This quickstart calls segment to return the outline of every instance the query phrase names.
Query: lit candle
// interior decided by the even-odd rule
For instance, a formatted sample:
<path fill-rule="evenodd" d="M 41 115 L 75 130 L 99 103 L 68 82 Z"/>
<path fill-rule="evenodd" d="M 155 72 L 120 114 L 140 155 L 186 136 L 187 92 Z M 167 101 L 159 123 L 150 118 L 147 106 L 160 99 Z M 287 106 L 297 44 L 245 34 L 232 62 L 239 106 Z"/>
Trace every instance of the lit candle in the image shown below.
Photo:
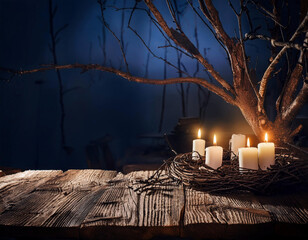
<path fill-rule="evenodd" d="M 259 165 L 262 170 L 267 170 L 265 169 L 270 168 L 270 166 L 275 164 L 275 147 L 274 143 L 270 142 L 268 142 L 268 135 L 266 132 L 265 137 L 265 142 L 261 143 L 258 144 L 258 151 Z"/>
<path fill-rule="evenodd" d="M 211 168 L 216 169 L 222 165 L 223 149 L 221 146 L 216 146 L 217 144 L 216 135 L 214 135 L 213 142 L 213 144 L 214 146 L 207 147 L 206 150 L 206 165 L 210 166 Z"/>
<path fill-rule="evenodd" d="M 250 142 L 248 137 L 247 139 L 247 147 L 238 149 L 239 155 L 239 165 L 240 169 L 243 168 L 249 169 L 258 170 L 258 149 L 255 147 L 250 147 Z"/>
<path fill-rule="evenodd" d="M 241 148 L 245 147 L 246 137 L 245 135 L 239 134 L 233 134 L 230 141 L 231 149 L 231 150 L 234 154 L 238 156 L 238 149 Z"/>
<path fill-rule="evenodd" d="M 199 154 L 202 158 L 205 154 L 205 140 L 203 139 L 201 139 L 201 129 L 199 129 L 198 132 L 198 139 L 193 140 L 193 144 L 192 151 L 193 151 L 192 156 L 193 159 L 197 159 L 199 158 Z"/>

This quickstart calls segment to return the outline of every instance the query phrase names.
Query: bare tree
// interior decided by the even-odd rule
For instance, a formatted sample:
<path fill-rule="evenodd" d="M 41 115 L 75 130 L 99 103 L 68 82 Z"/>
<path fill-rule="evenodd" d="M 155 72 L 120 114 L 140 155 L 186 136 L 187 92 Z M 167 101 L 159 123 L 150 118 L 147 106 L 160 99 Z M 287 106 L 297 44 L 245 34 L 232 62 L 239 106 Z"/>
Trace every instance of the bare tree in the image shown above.
<path fill-rule="evenodd" d="M 306 8 L 298 26 L 288 39 L 284 38 L 279 39 L 271 37 L 267 38 L 257 33 L 258 28 L 253 28 L 248 9 L 254 7 L 259 10 L 263 17 L 267 18 L 275 24 L 281 27 L 281 32 L 290 30 L 289 26 L 285 26 L 279 21 L 277 5 L 278 1 L 272 0 L 271 9 L 251 0 L 247 1 L 239 0 L 238 11 L 229 0 L 229 5 L 233 10 L 238 21 L 238 37 L 232 37 L 225 30 L 218 11 L 211 0 L 199 0 L 198 5 L 188 0 L 189 5 L 215 38 L 226 53 L 232 72 L 233 81 L 229 82 L 221 76 L 187 36 L 179 24 L 172 10 L 169 12 L 173 20 L 174 27 L 168 25 L 166 19 L 151 0 L 144 0 L 144 7 L 138 7 L 139 1 L 137 1 L 132 9 L 127 7 L 123 10 L 130 10 L 129 28 L 134 31 L 153 56 L 164 61 L 170 66 L 181 72 L 181 76 L 162 80 L 135 76 L 130 73 L 123 49 L 123 43 L 117 38 L 123 53 L 123 59 L 126 65 L 126 71 L 97 64 L 73 64 L 44 66 L 36 69 L 15 71 L 16 70 L 6 70 L 12 73 L 19 74 L 25 74 L 54 69 L 58 70 L 63 69 L 79 68 L 84 71 L 91 70 L 96 70 L 110 72 L 129 80 L 141 83 L 156 84 L 195 83 L 205 88 L 219 96 L 228 103 L 238 107 L 256 135 L 262 140 L 265 132 L 269 132 L 276 143 L 290 143 L 295 135 L 301 130 L 302 126 L 291 127 L 292 122 L 308 98 L 307 53 L 308 34 L 307 29 L 308 14 Z M 135 10 L 143 11 L 148 14 L 154 26 L 161 32 L 162 36 L 168 43 L 168 47 L 178 50 L 193 60 L 197 60 L 202 68 L 212 77 L 213 83 L 205 78 L 191 76 L 184 70 L 167 60 L 154 54 L 141 37 L 130 25 L 131 19 Z M 246 54 L 246 42 L 256 38 L 269 40 L 273 49 L 268 65 L 261 78 L 257 81 L 253 78 L 249 58 Z M 270 119 L 265 104 L 267 88 L 278 70 L 280 64 L 290 51 L 298 55 L 296 65 L 289 64 L 289 77 L 285 77 L 284 86 L 280 92 L 275 104 L 276 114 L 274 119 Z M 252 30 L 247 34 L 243 33 L 242 22 L 245 18 L 248 22 Z M 165 7 L 168 7 L 168 0 Z"/>
<path fill-rule="evenodd" d="M 166 94 L 166 85 L 163 85 L 162 100 L 161 107 L 161 111 L 160 118 L 159 127 L 158 131 L 161 132 L 162 130 L 163 123 L 165 110 Z M 167 65 L 165 61 L 164 65 L 163 78 L 166 79 L 167 79 Z M 164 59 L 168 60 L 167 59 L 167 48 L 165 48 L 164 55 Z"/>
<path fill-rule="evenodd" d="M 55 29 L 54 24 L 54 20 L 57 10 L 57 6 L 53 6 L 53 1 L 49 0 L 49 28 L 51 40 L 51 44 L 49 46 L 53 59 L 53 64 L 57 65 L 58 64 L 58 60 L 57 53 L 56 49 L 58 41 L 60 40 L 59 35 L 65 28 L 67 28 L 68 24 L 63 25 L 63 26 L 56 30 Z M 70 153 L 72 150 L 72 148 L 67 146 L 66 140 L 65 129 L 65 116 L 64 93 L 64 89 L 63 80 L 60 72 L 57 68 L 56 70 L 57 78 L 58 78 L 59 90 L 59 100 L 61 115 L 60 123 L 61 139 L 62 148 L 67 152 L 65 153 Z"/>

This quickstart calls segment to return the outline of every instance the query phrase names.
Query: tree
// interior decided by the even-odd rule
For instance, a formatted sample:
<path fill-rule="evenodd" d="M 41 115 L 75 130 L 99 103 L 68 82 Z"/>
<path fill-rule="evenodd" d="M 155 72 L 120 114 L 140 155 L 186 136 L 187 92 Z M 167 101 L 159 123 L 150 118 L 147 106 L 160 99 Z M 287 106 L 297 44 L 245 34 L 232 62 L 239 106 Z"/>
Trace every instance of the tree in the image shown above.
<path fill-rule="evenodd" d="M 246 0 L 240 0 L 237 8 L 233 0 L 228 2 L 238 20 L 238 33 L 233 37 L 227 34 L 223 25 L 218 11 L 211 0 L 199 0 L 198 3 L 188 0 L 187 5 L 202 21 L 225 51 L 232 71 L 232 84 L 223 78 L 217 70 L 210 63 L 194 44 L 192 40 L 187 36 L 179 23 L 180 14 L 175 10 L 175 1 L 166 0 L 166 6 L 173 21 L 175 28 L 168 25 L 165 17 L 151 0 L 144 0 L 144 7 L 140 1 L 136 1 L 134 6 L 122 8 L 116 10 L 130 11 L 128 23 L 128 28 L 135 33 L 140 40 L 147 48 L 151 55 L 160 59 L 180 72 L 179 77 L 164 79 L 162 80 L 136 76 L 130 73 L 125 51 L 124 44 L 109 27 L 104 17 L 104 5 L 101 0 L 98 0 L 102 15 L 102 21 L 106 28 L 117 40 L 121 49 L 126 70 L 119 69 L 105 65 L 93 64 L 74 64 L 45 66 L 35 69 L 17 71 L 13 70 L 3 69 L 14 74 L 25 74 L 54 69 L 58 70 L 65 69 L 79 68 L 84 71 L 95 70 L 110 72 L 129 80 L 141 83 L 154 84 L 194 83 L 206 88 L 219 96 L 228 103 L 238 107 L 258 138 L 263 141 L 265 132 L 269 132 L 275 142 L 279 144 L 292 142 L 293 137 L 303 129 L 301 125 L 295 127 L 291 124 L 308 99 L 307 52 L 308 36 L 307 29 L 308 13 L 305 7 L 305 1 L 301 1 L 301 17 L 296 29 L 291 34 L 292 28 L 288 25 L 282 24 L 282 5 L 286 3 L 291 4 L 295 2 L 272 0 L 270 6 L 261 5 L 260 1 Z M 166 47 L 172 48 L 198 62 L 214 81 L 213 83 L 207 79 L 189 75 L 189 74 L 168 60 L 156 55 L 131 25 L 131 20 L 135 11 L 144 11 L 165 39 L 167 43 Z M 261 78 L 257 80 L 253 74 L 255 70 L 251 67 L 250 58 L 246 53 L 247 42 L 256 39 L 268 41 L 271 45 L 271 55 L 268 65 Z M 275 112 L 273 120 L 269 116 L 270 108 L 266 103 L 268 86 L 278 75 L 283 83 L 275 103 Z M 254 27 L 249 12 L 251 8 L 257 9 L 261 16 L 269 20 L 270 36 L 258 33 L 260 27 Z M 248 33 L 244 34 L 242 25 L 245 18 L 251 28 Z M 288 71 L 281 71 L 286 63 Z M 287 31 L 290 36 L 286 41 Z M 295 55 L 297 61 L 292 61 Z"/>
<path fill-rule="evenodd" d="M 53 60 L 53 64 L 57 65 L 58 63 L 57 50 L 56 51 L 58 41 L 60 40 L 59 35 L 61 32 L 67 28 L 68 24 L 66 24 L 61 27 L 57 30 L 55 30 L 54 25 L 54 20 L 57 10 L 57 6 L 53 6 L 53 1 L 49 0 L 49 31 L 51 39 L 51 43 L 49 46 L 50 51 L 52 54 Z M 64 89 L 62 76 L 59 70 L 56 69 L 57 79 L 58 77 L 59 91 L 59 101 L 61 113 L 60 127 L 62 148 L 67 152 L 65 153 L 71 153 L 72 149 L 71 147 L 67 146 L 66 140 L 65 129 L 64 124 L 65 126 L 65 116 L 64 95 Z"/>

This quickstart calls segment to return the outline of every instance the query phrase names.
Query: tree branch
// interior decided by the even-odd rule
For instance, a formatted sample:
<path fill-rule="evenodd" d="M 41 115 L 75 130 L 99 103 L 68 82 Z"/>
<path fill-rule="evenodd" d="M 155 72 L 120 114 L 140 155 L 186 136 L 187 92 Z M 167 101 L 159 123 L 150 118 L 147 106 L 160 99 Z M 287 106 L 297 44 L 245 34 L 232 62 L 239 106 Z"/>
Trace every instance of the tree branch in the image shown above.
<path fill-rule="evenodd" d="M 256 6 L 257 6 L 257 8 L 262 10 L 263 12 L 261 13 L 265 14 L 263 15 L 269 18 L 273 21 L 278 25 L 283 28 L 287 28 L 284 26 L 277 20 L 275 15 L 267 10 L 259 3 L 252 0 L 248 1 L 251 2 Z"/>
<path fill-rule="evenodd" d="M 200 9 L 211 24 L 216 33 L 217 37 L 226 47 L 229 57 L 231 68 L 233 75 L 233 88 L 235 88 L 235 93 L 237 89 L 242 87 L 242 79 L 243 81 L 242 74 L 243 66 L 241 66 L 242 58 L 242 52 L 239 44 L 237 44 L 235 40 L 229 37 L 225 31 L 219 17 L 219 14 L 212 2 L 212 0 L 199 0 Z"/>
<path fill-rule="evenodd" d="M 292 138 L 296 135 L 303 129 L 303 125 L 301 124 L 295 128 L 291 133 L 290 135 Z"/>
<path fill-rule="evenodd" d="M 67 24 L 60 28 L 55 33 L 54 26 L 54 20 L 57 9 L 57 6 L 53 7 L 53 1 L 49 0 L 49 30 L 51 41 L 50 51 L 51 51 L 53 58 L 53 64 L 57 65 L 58 63 L 57 53 L 56 49 L 57 41 L 57 37 L 61 31 L 62 31 L 68 26 Z M 60 124 L 61 140 L 62 148 L 67 149 L 65 130 L 65 116 L 66 118 L 65 110 L 64 97 L 63 99 L 64 94 L 64 90 L 63 81 L 60 71 L 56 70 L 57 78 L 58 78 L 59 90 L 59 94 L 60 116 Z"/>
<path fill-rule="evenodd" d="M 261 39 L 262 40 L 270 41 L 271 45 L 274 47 L 281 47 L 292 48 L 296 49 L 300 51 L 302 51 L 306 48 L 299 44 L 290 42 L 282 42 L 276 41 L 276 40 L 261 34 L 255 34 L 257 35 L 249 34 L 245 34 L 245 38 L 244 41 L 247 40 Z"/>
<path fill-rule="evenodd" d="M 126 67 L 127 72 L 129 72 L 129 69 L 128 64 L 126 58 L 126 56 L 123 44 L 121 41 L 111 29 L 105 20 L 104 15 L 104 2 L 103 4 L 102 0 L 97 0 L 97 1 L 100 6 L 102 21 L 103 25 L 104 23 L 105 28 L 109 29 L 108 30 L 114 37 L 117 41 L 120 47 L 121 51 Z"/>
<path fill-rule="evenodd" d="M 294 98 L 294 94 L 298 87 L 298 85 L 303 69 L 303 61 L 304 53 L 305 52 L 301 51 L 298 61 L 298 62 L 294 68 L 291 75 L 289 80 L 287 81 L 286 81 L 280 96 L 281 100 L 280 105 L 281 103 L 281 112 L 285 112 L 288 107 L 291 103 Z"/>
<path fill-rule="evenodd" d="M 270 64 L 264 73 L 260 84 L 259 92 L 261 99 L 261 101 L 259 101 L 259 105 L 258 108 L 261 109 L 263 108 L 266 90 L 267 84 L 274 70 L 276 65 L 285 52 L 287 51 L 288 47 L 284 46 L 276 56 L 272 62 Z M 289 42 L 290 42 L 294 41 L 296 37 L 300 34 L 304 27 L 306 27 L 306 24 L 308 20 L 308 11 L 306 15 L 306 16 L 298 27 L 293 35 L 290 39 Z"/>
<path fill-rule="evenodd" d="M 135 29 L 131 27 L 131 22 L 133 15 L 134 11 L 136 10 L 137 2 L 136 2 L 134 7 L 132 9 L 128 22 L 128 27 L 140 40 L 147 49 L 152 56 L 158 59 L 163 61 L 177 70 L 177 71 L 186 75 L 189 76 L 189 74 L 188 73 L 183 71 L 170 62 L 168 60 L 156 55 L 151 49 L 145 42 L 143 38 L 140 35 Z"/>
<path fill-rule="evenodd" d="M 308 98 L 308 79 L 306 79 L 299 93 L 292 103 L 291 104 L 282 115 L 282 120 L 288 122 L 295 118 L 295 117 L 303 105 L 307 102 Z"/>
<path fill-rule="evenodd" d="M 237 17 L 239 29 L 240 43 L 241 48 L 242 52 L 243 59 L 243 63 L 246 75 L 255 94 L 259 102 L 260 100 L 260 96 L 257 90 L 256 86 L 253 82 L 250 76 L 247 60 L 246 55 L 244 43 L 243 38 L 242 26 L 242 22 L 241 18 L 245 7 L 243 5 L 243 1 L 241 1 L 241 9 L 240 13 L 237 13 L 234 8 L 230 0 L 229 1 L 229 3 L 230 5 Z"/>
<path fill-rule="evenodd" d="M 166 85 L 163 85 L 162 99 L 161 106 L 160 120 L 159 125 L 158 131 L 161 132 L 163 124 L 165 110 L 166 94 Z M 164 65 L 163 78 L 166 79 L 167 77 L 167 65 L 165 61 Z M 164 59 L 168 60 L 167 59 L 167 48 L 165 48 L 164 51 Z"/>
<path fill-rule="evenodd" d="M 167 5 L 170 13 L 173 19 L 173 22 L 176 24 L 177 28 L 176 30 L 179 30 L 182 34 L 183 32 L 181 28 L 180 24 L 177 19 L 176 19 L 174 10 L 172 6 L 172 5 L 169 0 L 166 0 Z"/>
<path fill-rule="evenodd" d="M 100 71 L 113 73 L 126 79 L 130 81 L 141 83 L 157 85 L 173 84 L 178 83 L 195 83 L 200 85 L 204 87 L 213 92 L 222 98 L 227 102 L 235 106 L 237 103 L 233 97 L 226 92 L 221 88 L 209 82 L 202 78 L 192 77 L 171 78 L 162 80 L 158 79 L 150 79 L 131 75 L 130 73 L 119 70 L 111 67 L 107 67 L 96 64 L 81 64 L 75 63 L 77 64 L 57 65 L 47 65 L 40 68 L 33 69 L 29 70 L 14 70 L 10 69 L 0 68 L 0 71 L 3 71 L 15 74 L 16 75 L 21 75 L 42 72 L 50 70 L 71 69 L 81 69 L 82 71 L 81 73 L 87 72 L 89 70 L 96 70 Z"/>
<path fill-rule="evenodd" d="M 211 0 L 199 0 L 199 2 L 200 8 L 202 12 L 209 21 L 213 27 L 219 39 L 223 42 L 225 46 L 227 46 L 228 51 L 231 52 L 234 47 L 234 44 L 232 40 L 225 31 L 219 18 L 219 14 L 215 7 L 214 6 Z"/>
<path fill-rule="evenodd" d="M 220 45 L 224 50 L 225 51 L 229 62 L 231 62 L 230 59 L 229 53 L 228 51 L 221 41 L 217 36 L 215 32 L 213 30 L 209 25 L 209 24 L 205 22 L 205 21 L 201 16 L 198 11 L 197 11 L 193 5 L 192 1 L 191 0 L 187 0 L 187 1 L 193 10 L 204 24 L 210 31 Z"/>
<path fill-rule="evenodd" d="M 146 5 L 155 17 L 157 21 L 161 27 L 168 36 L 170 38 L 179 46 L 181 47 L 193 55 L 206 69 L 223 87 L 224 88 L 235 96 L 236 94 L 232 86 L 222 78 L 218 72 L 216 72 L 212 65 L 208 63 L 206 59 L 202 56 L 198 50 L 194 45 L 187 37 L 185 34 L 177 32 L 177 31 L 172 28 L 169 28 L 166 22 L 159 11 L 158 10 L 154 5 L 151 0 L 145 0 Z"/>

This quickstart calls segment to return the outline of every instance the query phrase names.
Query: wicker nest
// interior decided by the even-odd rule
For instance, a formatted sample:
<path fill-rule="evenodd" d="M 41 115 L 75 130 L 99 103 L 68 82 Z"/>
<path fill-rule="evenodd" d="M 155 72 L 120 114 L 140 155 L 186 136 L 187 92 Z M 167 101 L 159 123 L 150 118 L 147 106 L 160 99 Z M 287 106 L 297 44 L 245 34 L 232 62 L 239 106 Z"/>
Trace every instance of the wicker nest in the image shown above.
<path fill-rule="evenodd" d="M 205 161 L 200 158 L 197 160 L 192 160 L 192 153 L 179 154 L 172 158 L 168 159 L 165 163 L 165 169 L 169 177 L 186 185 L 192 188 L 209 192 L 217 192 L 215 193 L 238 191 L 250 191 L 255 193 L 270 194 L 284 191 L 287 189 L 297 189 L 308 183 L 308 160 L 307 156 L 298 158 L 290 153 L 283 151 L 276 155 L 275 165 L 272 165 L 270 169 L 266 170 L 261 170 L 239 169 L 238 160 L 236 157 L 230 160 L 230 152 L 224 150 L 224 157 L 222 166 L 215 170 L 205 164 Z M 276 148 L 276 153 L 282 149 Z"/>

